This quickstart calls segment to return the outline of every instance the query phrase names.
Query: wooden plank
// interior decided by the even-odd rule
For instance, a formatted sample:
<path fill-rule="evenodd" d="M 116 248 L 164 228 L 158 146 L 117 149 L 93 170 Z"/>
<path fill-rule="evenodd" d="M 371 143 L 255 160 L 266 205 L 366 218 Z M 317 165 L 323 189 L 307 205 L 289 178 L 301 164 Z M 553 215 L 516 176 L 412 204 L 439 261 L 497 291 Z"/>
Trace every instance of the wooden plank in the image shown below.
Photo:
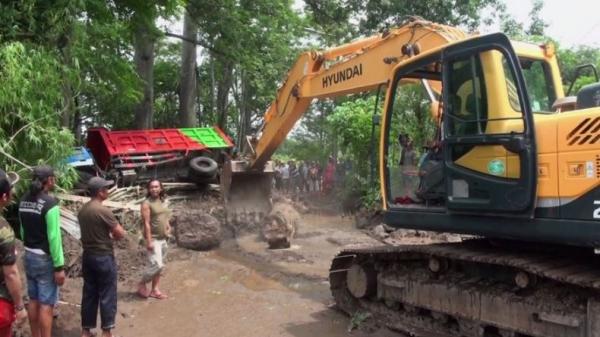
<path fill-rule="evenodd" d="M 79 240 L 81 237 L 81 233 L 79 223 L 76 217 L 67 209 L 61 208 L 60 211 L 61 215 L 60 220 L 60 227 L 64 230 L 70 235 L 75 238 Z"/>
<path fill-rule="evenodd" d="M 123 209 L 135 211 L 140 211 L 139 205 L 133 205 L 129 203 L 115 202 L 116 201 L 105 200 L 102 204 L 110 208 Z M 57 193 L 55 196 L 61 200 L 65 200 L 69 201 L 86 203 L 91 199 L 88 197 L 80 196 L 68 194 L 61 193 Z"/>

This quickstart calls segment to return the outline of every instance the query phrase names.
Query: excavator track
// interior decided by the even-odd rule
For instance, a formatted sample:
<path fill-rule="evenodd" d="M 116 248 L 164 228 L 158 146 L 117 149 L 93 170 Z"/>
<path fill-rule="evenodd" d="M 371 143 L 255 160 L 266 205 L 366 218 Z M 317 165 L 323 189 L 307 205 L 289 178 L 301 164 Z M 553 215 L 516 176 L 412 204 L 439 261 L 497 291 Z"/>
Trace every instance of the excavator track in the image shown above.
<path fill-rule="evenodd" d="M 343 250 L 334 258 L 330 271 L 330 287 L 338 307 L 350 315 L 363 311 L 370 312 L 377 321 L 392 329 L 401 331 L 411 336 L 479 336 L 594 337 L 600 337 L 600 260 L 593 252 L 576 248 L 540 246 L 475 239 L 462 242 L 411 246 L 387 246 Z"/>

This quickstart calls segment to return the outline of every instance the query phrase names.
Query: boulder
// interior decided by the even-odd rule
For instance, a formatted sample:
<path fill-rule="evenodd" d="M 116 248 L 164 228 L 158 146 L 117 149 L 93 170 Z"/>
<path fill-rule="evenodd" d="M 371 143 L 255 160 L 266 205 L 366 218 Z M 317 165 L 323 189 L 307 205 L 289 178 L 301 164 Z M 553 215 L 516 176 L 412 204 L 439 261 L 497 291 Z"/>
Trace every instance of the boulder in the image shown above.
<path fill-rule="evenodd" d="M 300 215 L 296 209 L 292 205 L 285 202 L 276 202 L 273 206 L 272 210 L 266 218 L 265 216 L 264 224 L 262 227 L 262 235 L 269 245 L 269 249 L 289 248 L 291 244 L 291 241 L 297 231 L 298 224 L 300 219 Z"/>
<path fill-rule="evenodd" d="M 218 247 L 222 240 L 222 235 L 221 224 L 216 218 L 205 212 L 189 210 L 180 210 L 179 214 L 175 217 L 175 235 L 178 246 L 189 249 L 196 250 L 209 250 Z"/>

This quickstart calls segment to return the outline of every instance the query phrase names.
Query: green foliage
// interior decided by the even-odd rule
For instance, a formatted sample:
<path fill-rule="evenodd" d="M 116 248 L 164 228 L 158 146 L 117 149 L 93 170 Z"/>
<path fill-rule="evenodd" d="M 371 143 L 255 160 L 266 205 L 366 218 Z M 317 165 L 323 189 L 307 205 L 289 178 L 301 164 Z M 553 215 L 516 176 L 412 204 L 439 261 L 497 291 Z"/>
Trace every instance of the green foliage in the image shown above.
<path fill-rule="evenodd" d="M 371 211 L 375 211 L 380 209 L 382 204 L 382 199 L 379 181 L 375 183 L 368 185 L 366 191 L 363 193 L 361 201 L 362 201 L 362 205 L 366 210 Z"/>
<path fill-rule="evenodd" d="M 423 146 L 431 145 L 427 143 L 434 138 L 437 129 L 437 125 L 431 117 L 430 108 L 430 102 L 424 89 L 420 84 L 408 84 L 398 87 L 396 94 L 395 92 L 394 103 L 393 118 L 391 131 L 390 140 L 397 140 L 400 133 L 407 135 L 413 142 L 413 147 L 418 153 Z"/>
<path fill-rule="evenodd" d="M 344 158 L 350 159 L 355 165 L 356 172 L 367 177 L 369 165 L 369 154 L 372 149 L 370 148 L 372 127 L 372 118 L 376 100 L 376 96 L 372 95 L 364 99 L 357 99 L 353 101 L 346 102 L 335 108 L 334 113 L 327 117 L 327 121 L 334 132 L 340 140 L 340 149 L 343 154 Z M 374 134 L 376 135 L 375 144 L 378 144 L 378 131 Z"/>
<path fill-rule="evenodd" d="M 405 0 L 401 1 L 381 0 L 311 0 L 306 2 L 306 9 L 321 27 L 326 27 L 325 32 L 331 34 L 331 32 L 350 32 L 355 33 L 354 23 L 358 21 L 358 32 L 362 34 L 373 34 L 385 28 L 401 25 L 409 16 L 420 16 L 428 20 L 445 24 L 457 26 L 466 26 L 472 29 L 476 29 L 482 20 L 481 13 L 487 8 L 497 8 L 501 2 L 497 0 L 479 0 L 473 1 L 441 0 L 415 1 Z"/>
<path fill-rule="evenodd" d="M 32 48 L 20 43 L 0 44 L 0 83 L 0 117 L 0 149 L 4 155 L 0 157 L 0 166 L 8 170 L 14 170 L 23 175 L 27 176 L 27 166 L 32 166 L 43 163 L 55 165 L 64 171 L 68 171 L 61 163 L 66 154 L 70 153 L 73 142 L 73 136 L 68 130 L 61 128 L 59 123 L 62 105 L 60 65 L 56 61 L 55 55 L 42 48 Z M 67 187 L 72 180 L 68 179 L 62 183 Z"/>
<path fill-rule="evenodd" d="M 251 1 L 196 1 L 192 0 L 189 7 L 199 29 L 199 38 L 202 45 L 206 46 L 204 62 L 199 64 L 200 84 L 200 101 L 203 123 L 217 123 L 224 118 L 227 122 L 225 128 L 232 133 L 238 134 L 238 140 L 247 133 L 258 129 L 263 114 L 270 103 L 275 97 L 279 84 L 298 53 L 299 40 L 303 37 L 302 28 L 302 20 L 291 9 L 292 1 L 269 0 Z"/>
<path fill-rule="evenodd" d="M 158 52 L 161 56 L 155 60 L 154 71 L 154 88 L 155 92 L 154 109 L 154 128 L 161 128 L 178 127 L 178 119 L 174 117 L 179 108 L 179 98 L 178 93 L 179 89 L 180 71 L 180 67 L 178 61 L 180 50 L 179 46 L 175 44 L 167 44 L 158 48 Z"/>
<path fill-rule="evenodd" d="M 301 139 L 291 138 L 286 140 L 278 150 L 274 158 L 287 161 L 288 160 L 316 161 L 320 163 L 324 163 L 329 155 L 330 153 L 327 149 L 322 146 L 322 144 L 317 141 L 309 139 Z"/>
<path fill-rule="evenodd" d="M 72 50 L 76 79 L 72 81 L 74 90 L 79 94 L 79 110 L 82 118 L 89 121 L 90 126 L 104 125 L 117 129 L 125 128 L 131 126 L 133 122 L 133 116 L 132 111 L 134 104 L 138 102 L 141 96 L 141 82 L 138 77 L 131 61 L 132 49 L 128 41 L 129 30 L 126 23 L 119 21 L 114 13 L 110 12 L 108 8 L 97 8 L 90 20 L 83 22 L 78 22 L 74 29 Z"/>
<path fill-rule="evenodd" d="M 575 79 L 576 66 L 592 63 L 598 69 L 600 69 L 600 49 L 584 46 L 580 46 L 573 49 L 567 49 L 559 48 L 558 51 L 559 65 L 561 70 L 565 93 L 566 94 L 569 87 Z M 596 81 L 594 75 L 588 70 L 581 72 L 579 78 L 575 83 L 572 90 L 571 95 L 576 94 L 579 89 L 584 85 L 592 83 Z"/>

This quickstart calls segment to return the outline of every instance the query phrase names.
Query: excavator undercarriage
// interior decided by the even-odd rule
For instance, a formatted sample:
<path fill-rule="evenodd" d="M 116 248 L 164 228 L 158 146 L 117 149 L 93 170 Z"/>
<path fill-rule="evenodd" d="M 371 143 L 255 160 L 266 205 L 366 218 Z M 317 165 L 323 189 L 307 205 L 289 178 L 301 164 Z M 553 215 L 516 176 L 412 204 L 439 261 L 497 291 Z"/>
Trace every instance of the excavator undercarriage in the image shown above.
<path fill-rule="evenodd" d="M 583 249 L 551 246 L 522 247 L 518 244 L 474 239 L 463 242 L 414 246 L 392 246 L 344 250 L 334 258 L 330 271 L 330 286 L 337 305 L 350 316 L 363 311 L 372 313 L 376 320 L 391 329 L 401 331 L 412 336 L 478 336 L 595 337 L 600 335 L 600 261 L 593 253 Z"/>

